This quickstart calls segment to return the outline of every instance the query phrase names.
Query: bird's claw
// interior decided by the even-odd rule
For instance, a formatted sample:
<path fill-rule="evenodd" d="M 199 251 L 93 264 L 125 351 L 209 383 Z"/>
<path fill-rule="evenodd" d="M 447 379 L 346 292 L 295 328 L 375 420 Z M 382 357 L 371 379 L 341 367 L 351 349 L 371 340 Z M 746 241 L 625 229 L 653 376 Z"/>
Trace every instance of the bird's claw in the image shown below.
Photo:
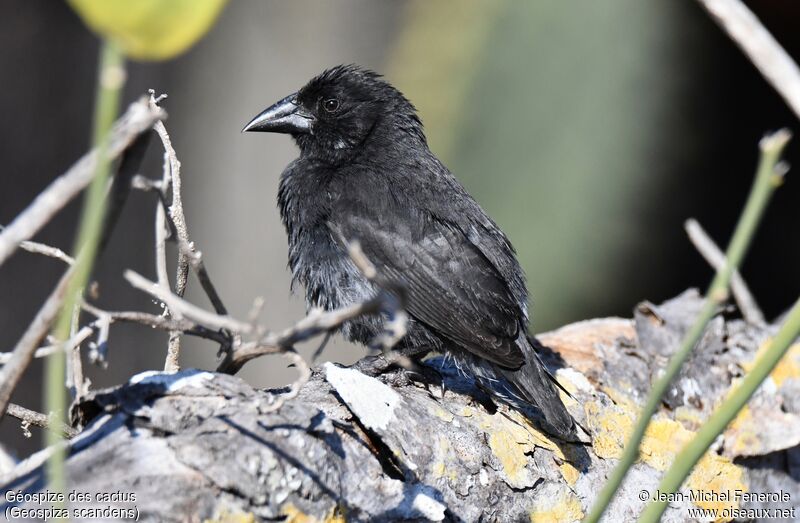
<path fill-rule="evenodd" d="M 418 384 L 424 386 L 429 393 L 435 395 L 431 390 L 431 386 L 435 386 L 439 397 L 443 397 L 445 392 L 444 379 L 441 373 L 435 369 L 396 353 L 387 353 L 363 358 L 354 364 L 352 368 L 356 369 L 366 375 L 373 377 L 380 377 L 385 382 L 396 388 Z"/>

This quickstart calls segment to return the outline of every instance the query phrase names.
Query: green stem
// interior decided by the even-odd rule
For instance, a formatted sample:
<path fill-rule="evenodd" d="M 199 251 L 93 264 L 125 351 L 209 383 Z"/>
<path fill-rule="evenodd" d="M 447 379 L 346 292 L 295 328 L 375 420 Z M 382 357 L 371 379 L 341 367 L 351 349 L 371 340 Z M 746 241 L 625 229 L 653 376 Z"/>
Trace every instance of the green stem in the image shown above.
<path fill-rule="evenodd" d="M 740 265 L 771 196 L 782 180 L 782 174 L 776 172 L 776 165 L 790 137 L 788 130 L 781 130 L 762 139 L 760 143 L 761 155 L 753 186 L 726 253 L 726 263 L 716 274 L 706 294 L 706 300 L 696 320 L 682 341 L 680 347 L 670 360 L 662 376 L 656 381 L 625 447 L 619 462 L 596 499 L 591 511 L 584 521 L 588 523 L 597 523 L 609 505 L 628 471 L 638 459 L 640 446 L 651 417 L 657 410 L 664 394 L 695 346 L 702 336 L 708 323 L 713 317 L 718 306 L 727 299 L 729 286 L 732 275 Z"/>
<path fill-rule="evenodd" d="M 659 485 L 658 493 L 672 493 L 678 490 L 695 465 L 702 457 L 718 436 L 737 415 L 776 366 L 800 334 L 800 299 L 798 299 L 780 330 L 761 357 L 757 361 L 754 367 L 721 405 L 703 425 L 694 437 L 679 454 Z M 641 515 L 640 522 L 657 522 L 667 507 L 667 502 L 651 502 Z"/>
<path fill-rule="evenodd" d="M 77 253 L 73 275 L 69 283 L 65 302 L 58 318 L 53 334 L 57 340 L 66 341 L 69 335 L 73 309 L 79 301 L 92 269 L 98 245 L 106 205 L 105 194 L 110 172 L 110 162 L 106 154 L 108 133 L 119 111 L 119 101 L 125 76 L 123 55 L 120 49 L 110 41 L 104 41 L 101 46 L 94 114 L 93 141 L 99 152 L 95 176 L 85 197 L 79 229 L 73 252 Z M 64 382 L 65 372 L 65 355 L 63 351 L 59 351 L 47 359 L 45 387 L 46 411 L 52 414 L 51 422 L 55 427 L 64 422 L 66 398 Z M 57 444 L 62 440 L 59 434 L 48 430 L 46 440 L 48 446 L 57 445 L 47 465 L 47 472 L 50 490 L 65 492 L 66 480 L 64 471 L 65 449 Z"/>

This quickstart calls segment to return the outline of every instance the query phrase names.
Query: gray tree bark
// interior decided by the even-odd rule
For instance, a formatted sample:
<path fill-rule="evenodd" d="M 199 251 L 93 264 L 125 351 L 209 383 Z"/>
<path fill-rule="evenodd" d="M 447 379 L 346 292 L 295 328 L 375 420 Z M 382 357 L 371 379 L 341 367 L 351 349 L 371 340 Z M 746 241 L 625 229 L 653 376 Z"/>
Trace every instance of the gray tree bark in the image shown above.
<path fill-rule="evenodd" d="M 632 320 L 613 318 L 584 321 L 539 337 L 553 351 L 546 360 L 572 398 L 564 397 L 570 411 L 591 436 L 590 445 L 560 444 L 536 428 L 536 412 L 521 413 L 494 403 L 442 357 L 428 362 L 443 376 L 443 389 L 407 382 L 396 374 L 375 378 L 326 362 L 297 396 L 274 413 L 269 407 L 281 390 L 258 391 L 236 377 L 194 370 L 174 374 L 150 373 L 137 375 L 125 385 L 91 394 L 75 411 L 89 425 L 67 447 L 68 494 L 74 495 L 64 504 L 73 519 L 115 520 L 137 515 L 142 521 L 398 521 L 578 521 L 583 517 L 619 456 L 652 379 L 664 365 L 701 305 L 697 292 L 689 291 L 661 305 L 640 303 Z M 737 508 L 797 509 L 800 499 L 800 346 L 796 346 L 683 486 L 686 497 L 671 504 L 664 521 L 702 520 L 689 511 L 699 507 L 719 510 Z M 655 491 L 660 475 L 749 363 L 773 328 L 752 327 L 722 311 L 711 324 L 642 444 L 642 454 L 606 515 L 608 521 L 632 521 Z M 30 497 L 47 495 L 44 464 L 52 451 L 47 449 L 22 462 L 2 478 L 5 511 L 58 507 L 51 500 Z"/>

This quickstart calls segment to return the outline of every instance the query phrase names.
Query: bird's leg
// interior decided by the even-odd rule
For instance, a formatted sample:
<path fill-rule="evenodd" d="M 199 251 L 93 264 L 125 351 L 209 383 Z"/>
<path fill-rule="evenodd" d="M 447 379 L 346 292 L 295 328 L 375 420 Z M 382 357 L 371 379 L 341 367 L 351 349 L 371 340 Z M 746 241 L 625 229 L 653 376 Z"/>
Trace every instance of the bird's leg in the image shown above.
<path fill-rule="evenodd" d="M 405 361 L 400 362 L 396 367 L 395 374 L 399 380 L 403 380 L 410 384 L 411 382 L 421 384 L 430 392 L 430 387 L 433 386 L 438 390 L 440 398 L 444 396 L 444 377 L 439 371 L 427 365 L 416 359 L 405 358 Z"/>
<path fill-rule="evenodd" d="M 371 377 L 384 376 L 390 384 L 396 387 L 406 386 L 415 383 L 420 383 L 426 386 L 433 385 L 443 388 L 443 376 L 436 370 L 419 362 L 419 359 L 429 351 L 425 350 L 411 354 L 398 351 L 388 351 L 380 354 L 364 357 L 351 367 Z"/>
<path fill-rule="evenodd" d="M 377 377 L 385 372 L 394 365 L 394 362 L 389 360 L 382 354 L 365 356 L 352 365 L 351 368 L 355 369 L 368 376 Z"/>

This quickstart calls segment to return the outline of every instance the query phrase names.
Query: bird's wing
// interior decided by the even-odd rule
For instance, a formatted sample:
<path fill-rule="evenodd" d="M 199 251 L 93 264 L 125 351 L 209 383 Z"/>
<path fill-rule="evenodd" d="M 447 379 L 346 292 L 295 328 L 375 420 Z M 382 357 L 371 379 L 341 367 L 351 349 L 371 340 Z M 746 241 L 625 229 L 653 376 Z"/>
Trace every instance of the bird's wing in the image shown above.
<path fill-rule="evenodd" d="M 385 277 L 403 284 L 407 291 L 407 310 L 412 317 L 473 354 L 505 367 L 516 368 L 525 363 L 525 357 L 516 343 L 523 315 L 518 304 L 495 267 L 459 229 L 432 218 L 416 221 L 414 227 L 409 227 L 401 220 L 394 220 L 385 215 L 377 219 L 349 215 L 334 225 L 347 241 L 358 240 L 368 258 Z"/>

